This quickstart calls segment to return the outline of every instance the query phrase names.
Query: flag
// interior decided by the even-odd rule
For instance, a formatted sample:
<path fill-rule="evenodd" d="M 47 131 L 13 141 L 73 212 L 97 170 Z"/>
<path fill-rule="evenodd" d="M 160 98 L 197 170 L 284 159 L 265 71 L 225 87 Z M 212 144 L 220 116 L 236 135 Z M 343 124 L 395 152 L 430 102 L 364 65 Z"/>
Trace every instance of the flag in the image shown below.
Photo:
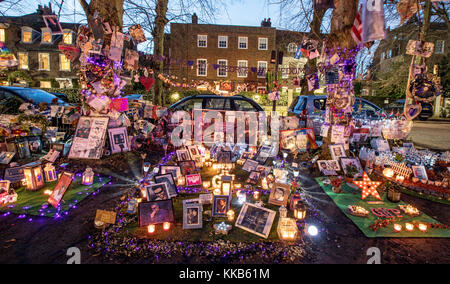
<path fill-rule="evenodd" d="M 301 46 L 302 45 L 299 45 L 295 55 L 294 58 L 296 59 L 300 59 L 302 55 Z"/>
<path fill-rule="evenodd" d="M 384 9 L 383 0 L 363 0 L 362 27 L 362 43 L 368 42 L 385 38 L 385 26 Z"/>
<path fill-rule="evenodd" d="M 354 24 L 352 28 L 351 34 L 356 43 L 357 44 L 359 45 L 362 41 L 362 30 L 363 32 L 362 24 L 361 13 L 361 9 L 360 9 L 357 14 L 355 19 Z"/>

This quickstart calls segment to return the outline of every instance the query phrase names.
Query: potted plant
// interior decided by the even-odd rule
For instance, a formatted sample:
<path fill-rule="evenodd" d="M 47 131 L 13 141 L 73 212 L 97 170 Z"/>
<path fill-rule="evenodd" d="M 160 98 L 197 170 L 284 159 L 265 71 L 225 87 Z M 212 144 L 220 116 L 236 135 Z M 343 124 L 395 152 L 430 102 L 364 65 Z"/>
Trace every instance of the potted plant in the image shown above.
<path fill-rule="evenodd" d="M 358 168 L 357 170 L 356 166 L 351 165 L 347 165 L 345 169 L 345 173 L 346 179 L 344 179 L 348 182 L 352 182 L 352 181 L 357 173 L 358 173 Z"/>

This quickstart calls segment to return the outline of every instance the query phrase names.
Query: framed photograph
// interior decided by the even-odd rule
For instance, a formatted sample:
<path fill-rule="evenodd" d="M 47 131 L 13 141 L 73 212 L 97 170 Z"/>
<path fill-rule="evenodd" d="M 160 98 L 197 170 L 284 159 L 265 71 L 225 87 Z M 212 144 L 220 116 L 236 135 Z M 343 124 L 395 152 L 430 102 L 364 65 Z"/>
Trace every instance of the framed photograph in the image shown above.
<path fill-rule="evenodd" d="M 339 163 L 339 161 L 335 160 L 328 160 L 327 163 L 330 168 L 336 171 L 340 171 L 341 169 Z"/>
<path fill-rule="evenodd" d="M 14 157 L 16 153 L 14 152 L 3 152 L 1 153 L 0 154 L 0 164 L 5 164 L 3 165 L 9 164 Z"/>
<path fill-rule="evenodd" d="M 286 208 L 290 193 L 290 185 L 281 183 L 275 182 L 272 186 L 271 192 L 269 198 L 269 203 L 275 205 L 280 206 L 284 205 Z"/>
<path fill-rule="evenodd" d="M 189 161 L 193 159 L 191 157 L 189 151 L 190 150 L 185 149 L 181 149 L 176 151 L 177 157 L 179 162 L 185 161 Z"/>
<path fill-rule="evenodd" d="M 256 168 L 256 172 L 257 171 L 261 173 L 261 177 L 267 177 L 270 173 L 272 169 L 272 168 L 273 167 L 260 165 Z"/>
<path fill-rule="evenodd" d="M 160 167 L 160 171 L 159 171 L 161 175 L 168 174 L 173 174 L 171 175 L 175 178 L 182 177 L 181 170 L 180 166 L 175 166 L 161 165 Z"/>
<path fill-rule="evenodd" d="M 0 194 L 2 194 L 6 192 L 7 193 L 11 192 L 10 191 L 10 186 L 11 182 L 7 180 L 3 180 L 1 181 L 0 182 Z"/>
<path fill-rule="evenodd" d="M 183 176 L 190 175 L 190 174 L 194 174 L 196 171 L 196 166 L 195 161 L 191 160 L 186 160 L 188 161 L 182 161 L 178 163 L 181 169 L 181 172 Z"/>
<path fill-rule="evenodd" d="M 202 204 L 198 203 L 184 203 L 183 206 L 183 229 L 201 229 L 203 226 L 203 222 L 202 218 L 203 212 L 203 208 Z"/>
<path fill-rule="evenodd" d="M 344 145 L 340 144 L 334 144 L 336 145 L 331 145 L 329 146 L 330 152 L 331 155 L 333 160 L 338 160 L 342 157 L 346 157 L 345 148 L 344 150 Z"/>
<path fill-rule="evenodd" d="M 270 146 L 261 146 L 257 154 L 255 159 L 259 164 L 264 165 L 269 157 L 272 151 L 272 147 Z"/>
<path fill-rule="evenodd" d="M 258 161 L 247 159 L 244 164 L 242 168 L 242 170 L 249 172 L 256 170 L 256 169 L 259 165 Z"/>
<path fill-rule="evenodd" d="M 54 143 L 52 144 L 51 145 L 51 149 L 58 152 L 63 153 L 64 151 L 64 146 L 66 145 L 58 143 Z"/>
<path fill-rule="evenodd" d="M 50 151 L 43 157 L 42 158 L 42 159 L 52 163 L 54 163 L 58 157 L 59 157 L 60 153 L 59 151 L 56 151 L 52 149 L 50 149 Z"/>
<path fill-rule="evenodd" d="M 167 200 L 171 199 L 169 191 L 167 187 L 166 183 L 160 183 L 156 184 L 152 184 L 145 187 L 145 188 L 147 195 L 147 201 L 156 201 Z"/>
<path fill-rule="evenodd" d="M 415 177 L 421 180 L 428 180 L 428 178 L 426 170 L 424 166 L 412 166 L 412 170 Z"/>
<path fill-rule="evenodd" d="M 258 184 L 259 180 L 260 180 L 261 174 L 259 171 L 252 171 L 250 174 L 250 175 L 247 181 L 249 184 L 253 184 L 254 185 Z"/>
<path fill-rule="evenodd" d="M 218 151 L 216 157 L 218 163 L 223 163 L 227 164 L 228 163 L 232 163 L 232 152 L 230 151 Z"/>
<path fill-rule="evenodd" d="M 11 168 L 7 168 L 5 169 L 4 178 L 5 180 L 9 180 L 12 183 L 20 182 L 21 181 L 25 178 L 24 173 L 24 168 L 22 167 L 13 167 Z"/>
<path fill-rule="evenodd" d="M 31 137 L 27 137 L 29 147 L 30 151 L 30 154 L 34 155 L 36 154 L 40 154 L 42 151 L 42 141 L 40 136 L 29 136 Z"/>
<path fill-rule="evenodd" d="M 28 139 L 25 137 L 18 137 L 20 138 L 16 138 L 15 141 L 16 151 L 18 154 L 19 159 L 31 158 L 31 153 L 29 147 Z"/>
<path fill-rule="evenodd" d="M 323 174 L 323 171 L 330 170 L 329 165 L 327 160 L 320 160 L 318 162 L 317 160 L 317 164 L 319 169 Z"/>
<path fill-rule="evenodd" d="M 261 237 L 266 238 L 269 236 L 276 213 L 275 211 L 262 207 L 257 206 L 249 203 L 244 203 L 240 213 L 235 224 L 235 226 L 249 232 Z"/>
<path fill-rule="evenodd" d="M 228 212 L 230 203 L 230 199 L 229 195 L 214 195 L 213 199 L 213 203 L 212 216 L 215 217 L 226 217 Z"/>
<path fill-rule="evenodd" d="M 243 152 L 240 157 L 240 159 L 245 160 L 251 159 L 253 156 L 252 152 Z"/>
<path fill-rule="evenodd" d="M 273 174 L 276 180 L 282 181 L 286 181 L 288 177 L 289 172 L 287 170 L 281 169 L 277 169 L 277 168 L 273 170 Z"/>
<path fill-rule="evenodd" d="M 145 227 L 149 225 L 161 224 L 166 222 L 173 223 L 174 221 L 174 216 L 173 205 L 172 200 L 164 200 L 160 201 L 156 201 L 144 202 L 139 203 L 138 209 L 138 213 L 139 227 Z"/>
<path fill-rule="evenodd" d="M 177 188 L 173 175 L 170 173 L 166 174 L 162 174 L 154 177 L 154 179 L 157 184 L 161 183 L 165 183 L 169 193 L 169 196 L 170 198 L 178 196 L 178 193 Z"/>
<path fill-rule="evenodd" d="M 340 159 L 342 168 L 345 174 L 349 173 L 348 172 L 348 167 L 353 168 L 355 171 L 356 169 L 356 175 L 355 173 L 354 178 L 358 177 L 362 177 L 364 171 L 360 162 L 359 159 L 355 158 L 342 158 Z"/>
<path fill-rule="evenodd" d="M 101 159 L 103 152 L 103 148 L 105 143 L 107 127 L 109 121 L 109 117 L 90 117 L 82 116 L 79 120 L 71 148 L 70 149 L 68 157 L 71 159 Z"/>
<path fill-rule="evenodd" d="M 197 157 L 201 157 L 201 155 L 199 151 L 197 146 L 188 146 L 188 150 L 191 158 L 193 159 Z"/>
<path fill-rule="evenodd" d="M 122 127 L 118 128 L 108 129 L 109 140 L 110 142 L 111 152 L 112 154 L 130 151 L 127 129 L 126 127 Z"/>
<path fill-rule="evenodd" d="M 187 175 L 186 178 L 186 186 L 200 186 L 202 185 L 202 181 L 201 176 L 200 174 L 194 174 L 192 175 Z"/>
<path fill-rule="evenodd" d="M 52 193 L 47 202 L 53 206 L 53 207 L 57 208 L 68 188 L 71 185 L 72 181 L 73 173 L 64 172 L 63 173 L 59 179 Z"/>

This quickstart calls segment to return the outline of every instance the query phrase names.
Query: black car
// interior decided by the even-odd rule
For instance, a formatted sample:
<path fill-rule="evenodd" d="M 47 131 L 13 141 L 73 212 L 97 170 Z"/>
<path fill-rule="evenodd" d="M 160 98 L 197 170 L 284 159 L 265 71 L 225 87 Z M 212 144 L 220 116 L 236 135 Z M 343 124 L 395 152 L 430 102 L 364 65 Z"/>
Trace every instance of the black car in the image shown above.
<path fill-rule="evenodd" d="M 46 103 L 51 104 L 56 98 L 58 105 L 64 105 L 68 104 L 54 95 L 39 89 L 26 88 L 18 87 L 0 87 L 0 101 L 3 101 L 14 96 L 25 103 L 32 103 L 37 106 L 42 103 Z"/>
<path fill-rule="evenodd" d="M 51 92 L 49 93 L 54 95 L 63 101 L 67 103 L 68 101 L 67 95 L 62 93 Z"/>
<path fill-rule="evenodd" d="M 388 105 L 386 109 L 386 113 L 391 113 L 391 112 L 395 113 L 399 112 L 400 113 L 404 113 L 405 99 L 400 99 Z M 426 121 L 428 119 L 432 116 L 433 116 L 433 105 L 429 103 L 422 103 L 422 112 L 419 114 L 418 119 L 422 121 Z"/>
<path fill-rule="evenodd" d="M 189 112 L 193 110 L 195 105 L 198 104 L 204 110 L 232 111 L 245 111 L 260 112 L 264 112 L 263 108 L 251 99 L 243 96 L 238 95 L 236 96 L 226 97 L 215 95 L 196 95 L 187 97 L 169 107 L 171 110 L 178 111 L 187 111 Z"/>

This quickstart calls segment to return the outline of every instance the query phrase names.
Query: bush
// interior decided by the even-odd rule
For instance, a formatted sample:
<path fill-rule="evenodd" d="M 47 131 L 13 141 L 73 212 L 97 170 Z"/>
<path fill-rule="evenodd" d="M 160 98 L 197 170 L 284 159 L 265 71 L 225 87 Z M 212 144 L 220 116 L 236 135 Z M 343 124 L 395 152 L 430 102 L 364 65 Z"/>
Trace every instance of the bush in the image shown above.
<path fill-rule="evenodd" d="M 81 103 L 81 94 L 79 89 L 65 89 L 53 88 L 46 91 L 48 92 L 61 93 L 66 95 L 70 104 L 71 103 L 77 104 Z"/>

